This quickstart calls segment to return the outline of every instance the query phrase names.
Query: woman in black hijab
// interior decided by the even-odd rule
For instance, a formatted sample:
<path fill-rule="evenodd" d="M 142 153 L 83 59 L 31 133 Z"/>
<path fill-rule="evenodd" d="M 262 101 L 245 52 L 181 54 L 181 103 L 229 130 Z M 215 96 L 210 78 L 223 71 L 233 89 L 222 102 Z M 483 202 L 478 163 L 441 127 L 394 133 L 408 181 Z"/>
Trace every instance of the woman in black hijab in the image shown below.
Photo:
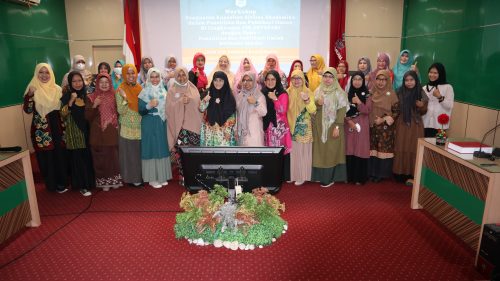
<path fill-rule="evenodd" d="M 235 136 L 234 127 L 236 123 L 236 118 L 235 114 L 236 110 L 236 102 L 231 90 L 227 75 L 223 71 L 218 71 L 213 74 L 213 79 L 210 85 L 207 96 L 203 99 L 200 105 L 200 111 L 205 112 L 204 121 L 201 128 L 200 139 L 200 146 L 236 146 L 237 144 Z"/>

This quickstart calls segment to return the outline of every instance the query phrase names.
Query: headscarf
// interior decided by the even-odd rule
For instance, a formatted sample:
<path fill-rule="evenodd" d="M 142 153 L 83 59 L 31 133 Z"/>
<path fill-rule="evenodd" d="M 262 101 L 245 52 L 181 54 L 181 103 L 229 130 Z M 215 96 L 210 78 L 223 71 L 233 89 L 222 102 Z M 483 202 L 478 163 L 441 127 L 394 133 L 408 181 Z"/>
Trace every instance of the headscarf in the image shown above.
<path fill-rule="evenodd" d="M 322 80 L 322 78 L 320 72 L 323 72 L 325 67 L 324 59 L 321 55 L 317 54 L 315 54 L 310 57 L 314 57 L 317 61 L 317 69 L 313 69 L 312 67 L 307 71 L 307 75 L 309 83 L 309 86 L 310 90 L 314 92 L 316 89 L 320 84 Z"/>
<path fill-rule="evenodd" d="M 117 62 L 121 64 L 122 66 L 122 72 L 120 75 L 120 79 L 116 79 L 116 75 L 117 75 L 114 71 L 114 67 L 110 75 L 112 80 L 113 86 L 113 87 L 115 90 L 119 87 L 123 80 L 124 75 L 123 74 L 123 67 L 125 64 L 123 60 L 116 60 L 114 64 L 115 66 Z"/>
<path fill-rule="evenodd" d="M 327 67 L 323 75 L 327 73 L 333 75 L 333 83 L 329 86 L 325 84 L 322 80 L 318 90 L 316 91 L 315 96 L 315 100 L 318 100 L 322 95 L 324 98 L 324 102 L 322 108 L 322 131 L 321 142 L 326 143 L 328 136 L 328 131 L 330 127 L 336 120 L 336 116 L 337 112 L 340 108 L 345 107 L 347 111 L 349 108 L 349 103 L 347 98 L 347 94 L 342 89 L 339 84 L 337 80 L 337 73 L 336 69 L 332 67 Z"/>
<path fill-rule="evenodd" d="M 147 82 L 147 74 L 148 70 L 145 69 L 144 65 L 146 60 L 150 60 L 152 64 L 152 67 L 155 67 L 155 65 L 153 61 L 152 57 L 146 56 L 141 59 L 141 69 L 139 75 L 139 81 L 142 85 L 143 84 Z"/>
<path fill-rule="evenodd" d="M 223 126 L 228 118 L 232 116 L 236 111 L 236 102 L 229 85 L 229 81 L 227 75 L 222 71 L 218 71 L 213 74 L 213 79 L 210 85 L 209 90 L 209 94 L 211 98 L 208 105 L 207 110 L 207 119 L 210 125 L 214 125 L 216 123 Z M 215 88 L 214 84 L 214 80 L 218 78 L 224 80 L 223 87 L 219 90 Z"/>
<path fill-rule="evenodd" d="M 412 89 L 408 89 L 404 83 L 397 91 L 398 97 L 400 101 L 400 108 L 403 115 L 403 120 L 409 127 L 411 123 L 411 118 L 414 117 L 416 122 L 419 122 L 414 113 L 416 109 L 416 101 L 422 99 L 422 87 L 419 80 L 417 73 L 414 71 L 409 71 L 404 74 L 403 81 L 409 76 L 412 76 L 415 80 L 415 85 Z"/>
<path fill-rule="evenodd" d="M 412 64 L 413 64 L 414 60 L 413 56 L 409 50 L 405 49 L 400 52 L 399 58 L 394 68 L 393 69 L 394 77 L 393 86 L 394 84 L 394 89 L 398 89 L 403 83 L 403 77 L 406 72 L 410 70 Z M 400 59 L 404 53 L 408 53 L 408 61 L 404 64 L 401 63 Z"/>
<path fill-rule="evenodd" d="M 304 109 L 306 105 L 305 104 L 300 96 L 301 92 L 307 93 L 311 101 L 314 100 L 314 94 L 306 87 L 305 78 L 303 71 L 299 70 L 294 70 L 290 75 L 290 77 L 299 76 L 302 80 L 302 86 L 299 88 L 294 87 L 292 82 L 289 87 L 287 91 L 289 95 L 289 102 L 287 115 L 290 128 L 290 131 L 293 133 L 295 130 L 295 125 L 297 117 Z"/>
<path fill-rule="evenodd" d="M 238 113 L 239 113 L 238 117 L 237 128 L 238 136 L 242 137 L 250 134 L 248 127 L 248 119 L 251 109 L 254 106 L 249 104 L 246 100 L 249 96 L 253 96 L 257 100 L 263 95 L 257 88 L 256 74 L 250 71 L 246 71 L 242 76 L 242 81 L 246 75 L 252 80 L 252 87 L 249 91 L 244 88 L 240 91 L 241 98 L 244 100 L 241 102 Z"/>
<path fill-rule="evenodd" d="M 373 125 L 376 117 L 392 116 L 392 105 L 398 102 L 397 95 L 394 90 L 390 83 L 390 74 L 388 70 L 379 70 L 377 73 L 376 78 L 382 76 L 387 79 L 387 83 L 383 89 L 379 89 L 374 82 L 374 85 L 371 89 L 371 97 L 373 105 L 370 114 L 370 125 Z"/>
<path fill-rule="evenodd" d="M 199 92 L 195 85 L 187 79 L 187 83 L 181 84 L 178 80 L 179 74 L 183 71 L 187 77 L 188 71 L 185 67 L 177 66 L 175 70 L 174 82 L 168 91 L 167 97 L 166 110 L 168 130 L 167 129 L 169 150 L 171 150 L 175 144 L 176 145 L 178 136 L 181 129 L 185 129 L 197 134 L 200 134 L 201 124 L 201 114 L 199 110 L 200 102 Z M 188 96 L 192 100 L 187 104 L 178 104 L 179 100 L 184 95 Z"/>
<path fill-rule="evenodd" d="M 234 79 L 234 75 L 231 71 L 231 64 L 227 55 L 222 55 L 219 59 L 219 60 L 215 67 L 212 71 L 208 76 L 208 84 L 212 84 L 211 83 L 214 78 L 213 77 L 215 72 L 220 71 L 224 72 L 226 75 L 228 79 L 230 88 L 232 89 L 233 87 Z M 221 67 L 220 69 L 219 61 L 223 58 L 225 58 L 228 62 L 227 68 L 224 71 Z"/>
<path fill-rule="evenodd" d="M 384 60 L 386 65 L 385 68 L 386 69 L 390 71 L 390 59 L 388 54 L 384 53 L 379 53 L 378 58 L 377 56 L 377 62 L 380 60 Z M 377 64 L 377 66 L 374 70 L 370 72 L 370 85 L 368 86 L 372 87 L 374 82 L 376 78 L 376 75 L 379 70 L 385 70 L 383 69 L 379 69 L 378 67 L 378 63 Z M 392 81 L 388 81 L 390 85 L 392 82 Z"/>
<path fill-rule="evenodd" d="M 61 98 L 61 102 L 63 106 L 68 104 L 71 97 L 72 93 L 76 93 L 79 99 L 85 100 L 87 93 L 87 87 L 84 82 L 81 89 L 79 90 L 74 89 L 72 85 L 72 80 L 74 76 L 80 76 L 83 83 L 83 78 L 82 74 L 78 71 L 72 71 L 68 74 L 67 81 L 68 85 L 66 89 L 67 91 Z M 85 118 L 85 106 L 73 106 L 71 109 L 71 115 L 77 126 L 80 130 L 86 134 L 88 130 L 87 122 Z"/>
<path fill-rule="evenodd" d="M 153 67 L 148 70 L 147 79 L 144 87 L 138 97 L 147 104 L 153 99 L 158 100 L 158 104 L 155 112 L 151 112 L 150 114 L 158 116 L 164 121 L 166 120 L 165 107 L 166 102 L 166 98 L 167 92 L 164 86 L 161 71 L 157 68 Z M 160 78 L 159 84 L 155 86 L 151 83 L 150 78 L 153 73 L 157 73 Z"/>
<path fill-rule="evenodd" d="M 448 84 L 447 81 L 446 77 L 446 73 L 444 65 L 438 62 L 434 62 L 429 68 L 428 71 L 429 73 L 431 69 L 434 68 L 436 69 L 438 73 L 438 77 L 436 81 L 430 81 L 429 80 L 428 85 L 436 87 L 438 85 Z"/>
<path fill-rule="evenodd" d="M 199 52 L 195 54 L 193 58 L 193 68 L 190 70 L 194 72 L 195 74 L 197 70 L 199 70 L 199 74 L 197 78 L 197 85 L 194 85 L 199 89 L 205 89 L 208 84 L 208 79 L 204 71 L 204 67 L 199 68 L 198 66 L 197 68 L 196 62 L 199 57 L 203 57 L 206 61 L 206 57 L 201 53 Z"/>
<path fill-rule="evenodd" d="M 361 71 L 359 68 L 359 65 L 361 61 L 365 61 L 367 65 L 367 69 L 364 71 L 362 71 L 364 75 L 365 75 L 365 77 L 372 71 L 371 66 L 371 62 L 369 58 L 367 57 L 361 57 L 358 61 L 358 71 Z"/>
<path fill-rule="evenodd" d="M 169 66 L 168 65 L 170 60 L 173 59 L 176 61 L 176 65 L 177 63 L 177 59 L 172 55 L 168 56 L 167 56 L 165 60 L 165 67 L 163 73 L 163 82 L 165 86 L 169 86 L 167 84 L 169 81 L 170 77 L 168 77 L 169 74 L 175 71 L 175 68 L 169 68 Z"/>
<path fill-rule="evenodd" d="M 370 94 L 367 87 L 366 88 L 365 78 L 363 72 L 359 71 L 357 71 L 351 76 L 349 92 L 348 93 L 349 109 L 346 114 L 346 117 L 355 117 L 360 114 L 359 113 L 356 104 L 352 104 L 352 100 L 355 96 L 359 96 L 358 97 L 362 103 L 366 104 L 366 100 L 367 98 Z M 355 88 L 353 85 L 353 81 L 356 76 L 358 76 L 362 78 L 362 86 L 359 88 Z"/>
<path fill-rule="evenodd" d="M 100 126 L 103 132 L 110 123 L 114 128 L 118 128 L 117 108 L 116 106 L 115 93 L 110 76 L 107 74 L 98 74 L 96 80 L 96 87 L 93 93 L 88 95 L 89 100 L 93 103 L 98 97 L 100 100 L 100 104 L 98 108 L 100 116 Z M 99 86 L 99 81 L 103 78 L 108 80 L 110 84 L 110 89 L 107 91 L 102 91 Z"/>
<path fill-rule="evenodd" d="M 126 94 L 126 99 L 128 103 L 128 107 L 132 110 L 136 112 L 138 112 L 138 96 L 142 90 L 142 86 L 138 83 L 134 81 L 132 84 L 128 83 L 126 77 L 128 70 L 131 69 L 133 70 L 135 74 L 137 74 L 137 70 L 134 64 L 127 64 L 123 66 L 122 71 L 122 76 L 124 77 L 123 81 L 120 85 L 119 88 L 123 89 L 123 90 Z"/>
<path fill-rule="evenodd" d="M 266 77 L 264 77 L 264 81 L 271 74 L 276 80 L 276 85 L 272 88 L 268 88 L 265 82 L 261 92 L 265 96 L 266 100 L 267 110 L 267 114 L 263 118 L 263 128 L 264 132 L 268 127 L 271 122 L 275 127 L 277 126 L 276 115 L 276 111 L 274 105 L 274 101 L 269 98 L 268 93 L 275 91 L 276 97 L 278 97 L 283 94 L 287 94 L 286 90 L 282 86 L 280 75 L 276 70 L 271 70 L 267 72 Z"/>
<path fill-rule="evenodd" d="M 50 65 L 46 63 L 38 63 L 35 68 L 34 75 L 30 82 L 26 88 L 24 95 L 28 94 L 30 86 L 36 89 L 34 93 L 33 99 L 35 103 L 36 110 L 41 117 L 45 117 L 49 113 L 55 110 L 59 110 L 61 106 L 60 100 L 62 96 L 62 91 L 61 87 L 55 84 L 55 77 L 52 69 Z M 50 80 L 46 83 L 41 82 L 38 78 L 38 72 L 44 67 L 47 69 L 50 75 Z"/>
<path fill-rule="evenodd" d="M 337 66 L 341 64 L 341 63 L 345 65 L 346 69 L 345 73 L 345 77 L 340 79 L 339 78 L 339 83 L 341 87 L 341 88 L 345 90 L 347 84 L 349 80 L 350 75 L 349 74 L 349 66 L 346 60 L 340 60 Z"/>
<path fill-rule="evenodd" d="M 91 72 L 87 69 L 85 68 L 82 70 L 77 69 L 77 63 L 78 61 L 82 61 L 86 62 L 85 58 L 81 55 L 75 55 L 72 61 L 72 65 L 70 71 L 66 73 L 61 84 L 63 88 L 68 85 L 67 84 L 68 80 L 67 77 L 71 71 L 78 71 L 82 75 L 84 83 L 86 86 L 90 84 L 92 80 L 93 76 Z"/>
<path fill-rule="evenodd" d="M 288 77 L 287 78 L 287 85 L 291 86 L 290 85 L 291 81 L 291 77 L 292 73 L 294 70 L 294 66 L 297 62 L 300 63 L 302 72 L 304 68 L 303 65 L 303 64 L 301 60 L 294 60 L 291 65 Z"/>
<path fill-rule="evenodd" d="M 237 92 L 238 85 L 239 86 L 241 86 L 241 82 L 243 74 L 247 71 L 244 70 L 244 63 L 245 59 L 248 60 L 248 61 L 250 65 L 250 72 L 254 73 L 257 77 L 257 72 L 250 58 L 246 57 L 241 60 L 241 61 L 238 69 L 235 75 L 234 83 L 235 87 L 234 92 L 238 93 Z"/>
<path fill-rule="evenodd" d="M 266 57 L 266 61 L 265 68 L 268 72 L 269 71 L 272 69 L 268 69 L 267 62 L 270 59 L 274 59 L 276 63 L 275 64 L 275 68 L 273 70 L 277 71 L 281 77 L 285 75 L 283 71 L 281 70 L 278 58 L 276 54 L 270 54 Z"/>

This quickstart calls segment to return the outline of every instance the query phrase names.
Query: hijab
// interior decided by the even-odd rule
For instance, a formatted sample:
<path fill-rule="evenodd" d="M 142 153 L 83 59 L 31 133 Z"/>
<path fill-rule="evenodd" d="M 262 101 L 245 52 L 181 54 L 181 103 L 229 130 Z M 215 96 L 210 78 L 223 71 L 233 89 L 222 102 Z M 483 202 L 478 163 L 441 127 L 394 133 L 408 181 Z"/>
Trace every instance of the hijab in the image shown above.
<path fill-rule="evenodd" d="M 138 97 L 147 104 L 153 99 L 158 100 L 158 104 L 155 111 L 150 113 L 150 114 L 158 116 L 164 121 L 166 120 L 165 108 L 167 91 L 166 91 L 164 86 L 161 71 L 157 68 L 153 67 L 148 70 L 147 79 L 144 87 Z M 160 77 L 160 81 L 158 85 L 154 85 L 150 82 L 150 78 L 153 73 L 157 73 Z"/>
<path fill-rule="evenodd" d="M 345 65 L 346 69 L 345 73 L 345 77 L 339 79 L 339 83 L 341 87 L 341 88 L 345 90 L 346 87 L 349 80 L 350 75 L 349 74 L 349 66 L 346 60 L 340 60 L 337 66 L 338 69 L 338 65 L 342 64 L 341 63 Z"/>
<path fill-rule="evenodd" d="M 272 88 L 268 88 L 265 82 L 261 91 L 263 95 L 264 95 L 266 99 L 267 113 L 263 118 L 263 128 L 265 132 L 271 123 L 276 127 L 277 125 L 276 116 L 276 112 L 273 100 L 269 98 L 269 92 L 275 91 L 276 97 L 278 97 L 283 94 L 287 94 L 286 90 L 282 86 L 280 75 L 276 70 L 271 70 L 267 72 L 266 77 L 264 77 L 264 82 L 270 74 L 276 79 L 276 85 Z"/>
<path fill-rule="evenodd" d="M 249 96 L 253 96 L 257 100 L 263 95 L 257 88 L 256 74 L 250 71 L 246 71 L 242 76 L 242 81 L 245 77 L 249 77 L 252 81 L 252 87 L 249 91 L 244 88 L 240 91 L 240 95 L 243 100 L 240 104 L 238 112 L 237 132 L 239 137 L 243 137 L 249 134 L 248 125 L 248 118 L 250 113 L 253 106 L 249 104 L 246 100 Z"/>
<path fill-rule="evenodd" d="M 438 74 L 438 76 L 437 80 L 433 81 L 429 81 L 427 85 L 427 89 L 429 93 L 430 91 L 428 86 L 432 86 L 437 87 L 437 85 L 440 85 L 447 84 L 446 73 L 444 65 L 438 62 L 434 62 L 429 68 L 428 71 L 429 73 L 431 69 L 434 68 L 437 70 Z"/>
<path fill-rule="evenodd" d="M 34 75 L 26 88 L 24 95 L 26 95 L 29 91 L 30 87 L 34 87 L 35 89 L 33 98 L 35 105 L 36 110 L 41 117 L 44 117 L 51 112 L 55 110 L 59 110 L 61 106 L 60 100 L 62 96 L 62 91 L 61 87 L 55 84 L 55 77 L 52 69 L 50 65 L 46 63 L 38 63 L 35 68 Z M 38 78 L 38 72 L 44 67 L 47 69 L 50 75 L 50 80 L 45 83 L 41 82 Z"/>
<path fill-rule="evenodd" d="M 111 76 L 110 74 L 113 83 L 113 87 L 115 90 L 119 87 L 122 82 L 123 78 L 124 77 L 123 72 L 119 74 L 115 73 L 114 68 L 113 69 L 111 72 Z M 123 66 L 125 65 L 123 60 L 118 60 L 116 61 L 115 61 L 114 65 L 116 65 L 116 63 L 120 63 L 122 67 L 121 67 L 123 71 Z M 117 79 L 116 75 L 120 75 L 120 79 Z"/>
<path fill-rule="evenodd" d="M 406 77 L 411 76 L 415 79 L 415 87 L 411 88 L 412 89 L 407 88 L 404 81 L 402 86 L 398 89 L 397 93 L 400 101 L 400 108 L 403 115 L 403 120 L 409 127 L 411 123 L 411 118 L 414 117 L 416 122 L 419 122 L 414 113 L 416 105 L 415 106 L 416 101 L 422 99 L 422 87 L 419 80 L 417 73 L 414 71 L 409 71 L 404 74 L 403 81 L 406 79 Z"/>
<path fill-rule="evenodd" d="M 257 76 L 257 72 L 250 58 L 244 57 L 241 61 L 238 69 L 235 75 L 234 83 L 235 87 L 234 91 L 235 93 L 239 92 L 237 90 L 238 86 L 241 86 L 241 82 L 243 74 L 247 71 L 244 70 L 244 61 L 246 60 L 248 61 L 250 65 L 250 69 L 249 71 L 253 73 Z"/>
<path fill-rule="evenodd" d="M 227 55 L 222 55 L 219 59 L 219 60 L 217 64 L 212 72 L 208 75 L 208 84 L 212 84 L 211 83 L 214 78 L 214 76 L 215 72 L 220 71 L 224 72 L 226 75 L 228 79 L 230 88 L 232 89 L 233 87 L 234 79 L 234 75 L 231 71 L 231 65 L 229 59 Z M 220 60 L 222 59 L 224 58 L 227 60 L 228 64 L 227 63 L 227 67 L 224 71 L 220 66 Z"/>
<path fill-rule="evenodd" d="M 371 68 L 371 62 L 369 58 L 367 57 L 361 57 L 358 61 L 358 71 L 361 71 L 359 68 L 359 65 L 361 61 L 365 61 L 367 65 L 367 69 L 364 71 L 362 71 L 365 76 L 366 77 L 370 73 L 372 69 Z"/>
<path fill-rule="evenodd" d="M 309 87 L 311 91 L 315 91 L 316 89 L 320 84 L 322 80 L 322 79 L 321 75 L 324 70 L 325 66 L 324 59 L 321 55 L 317 54 L 315 54 L 310 57 L 317 59 L 317 68 L 315 69 L 311 68 L 307 71 L 307 75 L 309 83 Z"/>
<path fill-rule="evenodd" d="M 277 71 L 281 77 L 285 75 L 283 71 L 281 70 L 278 58 L 276 54 L 270 54 L 266 57 L 266 61 L 265 68 L 268 72 L 269 71 L 272 69 L 268 69 L 267 62 L 270 58 L 271 59 L 275 60 L 275 66 L 273 70 Z"/>
<path fill-rule="evenodd" d="M 336 69 L 332 67 L 327 67 L 323 75 L 328 73 L 333 75 L 333 83 L 329 86 L 325 84 L 323 80 L 321 82 L 319 86 L 319 90 L 316 91 L 315 100 L 318 100 L 322 94 L 324 101 L 322 108 L 322 129 L 321 142 L 326 143 L 328 136 L 328 131 L 330 127 L 336 120 L 337 109 L 338 110 L 344 107 L 348 110 L 349 108 L 349 104 L 346 93 L 340 86 L 337 80 L 337 73 Z"/>
<path fill-rule="evenodd" d="M 155 67 L 152 57 L 146 56 L 141 59 L 141 69 L 139 73 L 139 77 L 138 81 L 142 84 L 146 83 L 147 81 L 147 74 L 148 70 L 145 69 L 144 65 L 146 60 L 147 60 L 151 61 L 152 65 L 152 67 Z"/>
<path fill-rule="evenodd" d="M 377 67 L 374 70 L 370 72 L 370 87 L 374 85 L 373 84 L 376 78 L 376 75 L 379 70 L 383 70 L 385 69 L 390 71 L 389 66 L 390 68 L 390 59 L 387 53 L 379 53 L 378 58 L 377 56 L 377 61 L 380 60 L 384 60 L 386 65 L 384 69 L 379 69 L 377 63 Z M 393 83 L 391 82 L 393 81 L 389 80 L 389 84 Z"/>
<path fill-rule="evenodd" d="M 136 65 L 130 64 L 125 64 L 122 69 L 123 77 L 124 77 L 123 81 L 120 85 L 119 88 L 123 89 L 126 95 L 126 101 L 127 99 L 129 109 L 134 110 L 132 111 L 138 112 L 138 96 L 142 90 L 142 86 L 138 83 L 134 81 L 133 83 L 128 83 L 126 77 L 128 70 L 131 69 L 133 70 L 135 74 L 137 74 L 137 70 L 135 66 Z"/>
<path fill-rule="evenodd" d="M 81 90 L 76 90 L 72 85 L 72 81 L 74 76 L 80 76 L 83 82 L 84 82 L 83 78 L 82 74 L 78 71 L 72 71 L 68 74 L 67 81 L 68 85 L 66 89 L 68 91 L 62 96 L 61 101 L 63 106 L 68 104 L 71 97 L 72 93 L 76 93 L 79 99 L 85 100 L 87 93 L 87 86 L 83 83 Z M 79 129 L 86 134 L 88 130 L 87 123 L 85 116 L 85 106 L 73 106 L 70 111 L 73 119 Z"/>
<path fill-rule="evenodd" d="M 307 93 L 311 101 L 315 98 L 313 94 L 306 86 L 304 72 L 298 69 L 293 71 L 290 75 L 290 77 L 300 77 L 302 81 L 302 86 L 299 88 L 294 87 L 292 82 L 289 87 L 287 91 L 289 96 L 289 102 L 287 114 L 287 118 L 289 123 L 291 133 L 295 131 L 295 126 L 296 120 L 299 115 L 305 108 L 305 104 L 302 99 L 300 95 L 301 92 Z"/>
<path fill-rule="evenodd" d="M 294 60 L 291 65 L 288 77 L 287 78 L 287 85 L 291 86 L 290 85 L 291 81 L 291 77 L 292 73 L 294 70 L 294 66 L 296 63 L 300 63 L 302 72 L 304 68 L 303 65 L 303 64 L 301 60 Z"/>
<path fill-rule="evenodd" d="M 85 68 L 81 70 L 80 71 L 77 67 L 77 62 L 80 61 L 86 61 L 84 57 L 81 55 L 75 55 L 72 61 L 72 65 L 70 71 L 76 71 L 80 72 L 80 73 L 84 79 L 83 82 L 84 80 L 85 85 L 89 85 L 91 83 L 93 76 L 91 72 Z M 68 80 L 67 77 L 69 73 L 70 72 L 66 73 L 61 84 L 63 88 L 68 85 L 67 84 Z"/>
<path fill-rule="evenodd" d="M 196 61 L 197 61 L 199 57 L 203 57 L 206 61 L 206 57 L 201 53 L 196 53 L 193 58 L 193 68 L 190 70 L 194 73 L 196 73 L 197 69 L 199 72 L 199 74 L 197 78 L 197 83 L 195 86 L 199 89 L 205 89 L 208 84 L 208 79 L 204 71 L 204 67 L 201 67 L 201 68 L 196 65 Z"/>
<path fill-rule="evenodd" d="M 409 50 L 405 49 L 400 52 L 399 59 L 393 69 L 394 77 L 393 86 L 394 84 L 394 89 L 398 89 L 403 83 L 403 77 L 406 72 L 410 70 L 412 64 L 413 64 L 414 60 L 413 56 Z M 405 53 L 409 54 L 408 55 L 408 61 L 404 64 L 401 63 L 400 59 L 403 55 Z"/>
<path fill-rule="evenodd" d="M 108 125 L 113 125 L 114 129 L 118 127 L 117 108 L 116 106 L 115 93 L 114 89 L 112 85 L 111 77 L 107 74 L 98 74 L 96 80 L 96 87 L 93 93 L 88 95 L 89 100 L 93 103 L 98 98 L 101 100 L 100 104 L 98 108 L 100 116 L 100 126 L 103 132 Z M 107 91 L 102 91 L 99 86 L 99 81 L 103 78 L 108 80 L 110 84 L 110 89 Z"/>
<path fill-rule="evenodd" d="M 346 117 L 355 117 L 359 115 L 359 112 L 356 105 L 352 103 L 352 99 L 356 96 L 358 96 L 358 97 L 362 103 L 366 104 L 367 97 L 370 96 L 369 90 L 366 86 L 365 78 L 363 72 L 359 71 L 357 71 L 351 76 L 349 92 L 348 93 L 349 109 L 346 114 Z M 355 88 L 353 85 L 353 81 L 356 76 L 358 76 L 362 78 L 362 86 L 359 88 Z"/>
<path fill-rule="evenodd" d="M 207 110 L 207 120 L 212 127 L 216 122 L 219 126 L 223 126 L 228 118 L 234 114 L 236 110 L 236 102 L 229 85 L 229 81 L 227 76 L 225 72 L 221 71 L 216 71 L 213 75 L 213 79 L 210 85 L 209 90 L 209 94 L 211 98 L 208 105 Z M 219 90 L 215 88 L 214 84 L 214 80 L 218 78 L 222 79 L 224 82 L 223 87 Z"/>

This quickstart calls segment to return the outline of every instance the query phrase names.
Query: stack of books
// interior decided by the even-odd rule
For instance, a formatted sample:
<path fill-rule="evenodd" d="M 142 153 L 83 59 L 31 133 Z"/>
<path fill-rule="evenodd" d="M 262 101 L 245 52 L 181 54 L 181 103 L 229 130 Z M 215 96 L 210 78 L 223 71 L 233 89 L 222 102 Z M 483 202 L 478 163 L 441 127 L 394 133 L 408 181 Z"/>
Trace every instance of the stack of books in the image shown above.
<path fill-rule="evenodd" d="M 492 147 L 481 143 L 476 141 L 452 141 L 450 142 L 449 142 L 447 148 L 459 153 L 464 154 L 472 154 L 476 151 L 480 150 L 486 153 L 492 153 L 493 149 Z"/>

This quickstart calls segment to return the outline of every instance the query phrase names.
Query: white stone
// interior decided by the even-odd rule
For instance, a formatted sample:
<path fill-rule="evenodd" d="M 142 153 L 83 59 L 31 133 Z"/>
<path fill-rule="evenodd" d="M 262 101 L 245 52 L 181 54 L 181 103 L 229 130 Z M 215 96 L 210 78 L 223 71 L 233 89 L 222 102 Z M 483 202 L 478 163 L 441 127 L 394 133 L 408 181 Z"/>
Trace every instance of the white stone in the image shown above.
<path fill-rule="evenodd" d="M 237 250 L 239 245 L 238 241 L 235 241 L 231 242 L 231 244 L 230 249 L 235 250 Z"/>
<path fill-rule="evenodd" d="M 249 250 L 254 250 L 255 248 L 255 247 L 252 243 L 249 247 Z"/>
<path fill-rule="evenodd" d="M 263 245 L 259 245 L 258 247 L 261 248 L 263 248 Z"/>
<path fill-rule="evenodd" d="M 285 231 L 284 229 L 282 232 L 283 234 L 287 232 Z"/>
<path fill-rule="evenodd" d="M 192 239 L 188 239 L 189 244 L 192 244 L 193 242 L 193 240 Z"/>
<path fill-rule="evenodd" d="M 283 227 L 285 230 L 288 230 L 288 225 L 285 224 Z"/>
<path fill-rule="evenodd" d="M 210 245 L 210 244 L 207 240 L 204 244 L 205 246 Z"/>
<path fill-rule="evenodd" d="M 245 250 L 249 250 L 250 246 L 248 243 L 245 247 Z"/>
<path fill-rule="evenodd" d="M 224 247 L 229 249 L 231 245 L 231 242 L 229 241 L 224 241 L 223 244 Z"/>
<path fill-rule="evenodd" d="M 239 249 L 241 250 L 245 250 L 246 246 L 245 244 L 241 243 L 239 245 Z"/>
<path fill-rule="evenodd" d="M 213 244 L 215 246 L 213 247 L 219 248 L 223 246 L 223 242 L 221 240 L 217 239 L 218 240 L 215 240 Z"/>

